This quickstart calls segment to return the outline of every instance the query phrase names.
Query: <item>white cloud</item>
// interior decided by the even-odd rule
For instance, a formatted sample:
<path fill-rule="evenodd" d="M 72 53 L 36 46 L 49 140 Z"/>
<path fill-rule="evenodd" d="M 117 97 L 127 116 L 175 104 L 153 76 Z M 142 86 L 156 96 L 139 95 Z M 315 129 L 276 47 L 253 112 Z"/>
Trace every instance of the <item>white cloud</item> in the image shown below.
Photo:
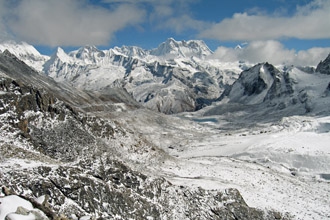
<path fill-rule="evenodd" d="M 141 22 L 145 19 L 145 10 L 130 4 L 120 4 L 112 10 L 90 5 L 84 0 L 46 0 L 33 0 L 15 1 L 16 5 L 8 5 L 9 0 L 0 0 L 3 6 L 5 1 L 7 8 L 0 9 L 0 25 L 6 22 L 10 28 L 10 31 L 16 38 L 24 40 L 34 44 L 55 46 L 59 45 L 66 46 L 78 46 L 86 44 L 105 45 L 109 43 L 115 32 L 128 26 L 137 24 Z"/>
<path fill-rule="evenodd" d="M 197 2 L 201 0 L 103 0 L 104 3 L 110 3 L 108 4 L 117 3 L 128 3 L 136 5 L 143 5 L 143 7 L 149 6 L 150 8 L 148 12 L 149 21 L 155 29 L 161 29 L 172 30 L 177 33 L 181 33 L 187 30 L 197 30 L 199 31 L 205 28 L 209 23 L 192 18 L 190 9 L 190 5 Z"/>
<path fill-rule="evenodd" d="M 330 0 L 316 0 L 308 4 L 297 8 L 296 13 L 290 17 L 286 16 L 280 16 L 277 14 L 272 15 L 258 14 L 238 13 L 234 14 L 232 18 L 223 19 L 220 23 L 215 23 L 210 27 L 200 32 L 199 36 L 201 37 L 222 40 L 233 40 L 242 41 L 263 40 L 287 38 L 310 39 L 315 39 L 330 38 Z"/>
<path fill-rule="evenodd" d="M 241 49 L 224 47 L 220 47 L 216 49 L 214 53 L 210 58 L 214 59 L 218 59 L 224 62 L 232 62 L 240 60 L 246 61 L 252 63 L 268 62 L 275 65 L 284 64 L 291 64 L 301 66 L 316 66 L 320 61 L 325 59 L 330 52 L 330 47 L 326 48 L 313 48 L 306 50 L 298 51 L 286 49 L 284 45 L 277 41 L 271 40 L 267 41 L 255 41 L 251 42 Z"/>
<path fill-rule="evenodd" d="M 180 15 L 182 16 L 172 17 L 170 18 L 163 22 L 164 23 L 159 24 L 158 28 L 164 29 L 165 28 L 172 30 L 173 30 L 177 33 L 182 33 L 187 30 L 195 30 L 199 31 L 205 28 L 208 24 L 208 22 L 200 21 L 201 20 L 196 20 L 192 18 L 188 15 Z"/>

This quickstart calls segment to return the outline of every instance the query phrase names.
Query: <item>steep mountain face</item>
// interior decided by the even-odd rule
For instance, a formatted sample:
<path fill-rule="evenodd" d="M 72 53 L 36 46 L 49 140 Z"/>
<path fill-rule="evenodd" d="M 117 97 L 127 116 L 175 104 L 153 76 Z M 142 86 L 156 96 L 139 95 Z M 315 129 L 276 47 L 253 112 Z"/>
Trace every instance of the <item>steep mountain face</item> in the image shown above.
<path fill-rule="evenodd" d="M 262 63 L 256 65 L 253 67 L 242 72 L 238 79 L 225 93 L 230 101 L 231 102 L 236 102 L 246 104 L 259 104 L 266 101 L 270 101 L 293 93 L 293 83 L 290 78 L 288 73 L 282 73 L 272 65 L 268 63 Z"/>
<path fill-rule="evenodd" d="M 50 78 L 39 74 L 9 52 L 0 53 L 0 128 L 0 166 L 1 186 L 3 190 L 0 194 L 0 214 L 4 216 L 6 201 L 17 195 L 22 199 L 30 202 L 34 209 L 21 208 L 8 215 L 6 219 L 24 218 L 27 214 L 31 219 L 37 219 L 36 210 L 45 219 L 84 219 L 88 218 L 115 219 L 244 219 L 281 219 L 281 214 L 274 211 L 264 211 L 252 208 L 247 205 L 237 190 L 233 189 L 218 191 L 195 189 L 174 185 L 162 178 L 155 176 L 147 176 L 140 171 L 160 163 L 171 157 L 149 142 L 136 131 L 124 126 L 109 115 L 110 111 L 123 111 L 140 107 L 124 90 L 108 88 L 96 92 L 84 92 L 56 82 Z M 131 164 L 136 170 L 130 169 Z"/>
<path fill-rule="evenodd" d="M 327 74 L 330 75 L 330 53 L 325 60 L 320 62 L 317 66 L 316 71 L 323 74 Z"/>
<path fill-rule="evenodd" d="M 278 119 L 285 116 L 295 115 L 300 115 L 308 113 L 319 114 L 323 112 L 327 112 L 327 99 L 329 92 L 329 77 L 325 74 L 318 71 L 309 71 L 309 69 L 291 66 L 289 67 L 285 66 L 280 70 L 268 63 L 260 63 L 242 72 L 237 80 L 223 92 L 220 98 L 221 102 L 214 108 L 208 109 L 207 115 L 217 114 L 224 114 L 228 111 L 247 111 L 251 119 L 245 118 L 252 121 L 261 115 L 272 113 Z M 254 117 L 251 115 L 257 115 Z"/>

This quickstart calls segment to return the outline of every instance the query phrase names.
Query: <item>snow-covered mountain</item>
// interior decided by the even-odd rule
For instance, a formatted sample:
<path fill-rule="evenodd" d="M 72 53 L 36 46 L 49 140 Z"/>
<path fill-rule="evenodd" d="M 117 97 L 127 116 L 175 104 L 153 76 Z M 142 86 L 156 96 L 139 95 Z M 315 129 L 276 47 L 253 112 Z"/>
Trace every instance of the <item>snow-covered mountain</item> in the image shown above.
<path fill-rule="evenodd" d="M 258 64 L 249 69 L 242 72 L 239 77 L 226 93 L 228 93 L 228 99 L 232 102 L 236 102 L 246 104 L 257 104 L 261 103 L 267 99 L 272 99 L 286 93 L 290 93 L 292 90 L 291 86 L 288 81 L 287 76 L 283 74 L 272 65 L 267 63 L 261 63 L 263 64 Z"/>
<path fill-rule="evenodd" d="M 315 72 L 308 72 L 305 68 L 293 67 L 284 67 L 284 69 L 280 70 L 268 63 L 264 63 L 258 64 L 242 72 L 239 77 L 222 95 L 220 99 L 230 103 L 236 103 L 248 105 L 253 105 L 262 104 L 276 110 L 281 110 L 288 107 L 291 111 L 301 112 L 320 111 L 324 110 L 327 107 L 323 105 L 321 100 L 325 101 L 325 97 L 328 93 L 328 89 L 330 81 L 325 67 L 330 63 L 328 57 L 318 65 Z"/>
<path fill-rule="evenodd" d="M 18 43 L 14 41 L 6 41 L 0 43 L 0 51 L 4 52 L 3 51 L 7 50 L 9 51 L 21 60 L 25 62 L 28 65 L 34 68 L 38 71 L 43 71 L 43 65 L 49 58 L 49 57 L 45 55 L 41 55 L 32 45 L 25 43 L 27 42 L 22 42 Z"/>
<path fill-rule="evenodd" d="M 45 64 L 43 71 L 54 79 L 59 82 L 68 82 L 78 88 L 90 90 L 98 90 L 110 86 L 112 87 L 117 86 L 125 88 L 138 101 L 143 105 L 151 109 L 166 113 L 175 113 L 185 111 L 193 111 L 201 108 L 220 96 L 222 91 L 237 77 L 241 69 L 238 63 L 227 66 L 220 66 L 212 61 L 205 59 L 213 53 L 202 41 L 176 41 L 170 38 L 155 49 L 147 50 L 133 46 L 132 47 L 124 46 L 120 48 L 116 47 L 112 49 L 102 51 L 93 46 L 86 46 L 67 54 L 59 48 Z M 228 72 L 229 76 L 224 76 Z"/>

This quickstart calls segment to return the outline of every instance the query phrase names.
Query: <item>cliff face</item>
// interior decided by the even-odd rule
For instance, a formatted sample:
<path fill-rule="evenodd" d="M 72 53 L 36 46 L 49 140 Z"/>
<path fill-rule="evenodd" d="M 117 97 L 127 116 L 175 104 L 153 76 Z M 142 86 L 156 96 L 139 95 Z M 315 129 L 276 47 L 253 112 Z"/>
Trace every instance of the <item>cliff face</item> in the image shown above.
<path fill-rule="evenodd" d="M 321 74 L 326 74 L 330 75 L 330 54 L 329 54 L 326 59 L 322 61 L 317 65 L 316 72 L 323 73 Z"/>

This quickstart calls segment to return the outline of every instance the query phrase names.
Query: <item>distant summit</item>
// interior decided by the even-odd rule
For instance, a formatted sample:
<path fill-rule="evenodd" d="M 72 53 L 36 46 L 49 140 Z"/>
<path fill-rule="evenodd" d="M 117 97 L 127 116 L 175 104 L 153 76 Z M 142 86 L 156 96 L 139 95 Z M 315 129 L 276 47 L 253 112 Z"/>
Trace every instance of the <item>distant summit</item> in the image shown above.
<path fill-rule="evenodd" d="M 103 58 L 104 56 L 105 58 L 105 52 L 104 52 L 100 50 L 95 46 L 91 46 L 89 45 L 82 47 L 75 51 L 70 52 L 69 54 L 70 56 L 84 61 L 87 63 L 94 63 L 98 62 L 98 60 Z"/>
<path fill-rule="evenodd" d="M 196 56 L 199 58 L 205 58 L 205 57 L 210 55 L 213 53 L 207 46 L 204 41 L 200 40 L 178 41 L 174 40 L 173 38 L 169 38 L 164 42 L 159 45 L 158 48 L 151 50 L 150 53 L 151 55 L 160 56 L 164 56 L 183 57 L 187 57 Z"/>
<path fill-rule="evenodd" d="M 42 71 L 42 66 L 45 61 L 49 59 L 49 57 L 44 55 L 41 55 L 35 48 L 35 47 L 25 42 L 6 41 L 0 43 L 0 51 L 4 52 L 3 51 L 7 50 L 18 58 L 23 61 L 28 65 L 34 68 L 40 72 Z"/>

